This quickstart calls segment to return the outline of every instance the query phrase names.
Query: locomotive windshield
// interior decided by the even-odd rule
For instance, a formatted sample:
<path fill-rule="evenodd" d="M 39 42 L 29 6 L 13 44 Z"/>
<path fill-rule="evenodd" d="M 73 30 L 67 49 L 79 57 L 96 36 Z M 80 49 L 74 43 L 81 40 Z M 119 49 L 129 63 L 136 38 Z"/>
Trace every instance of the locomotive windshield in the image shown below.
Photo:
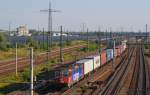
<path fill-rule="evenodd" d="M 69 74 L 68 70 L 64 70 L 66 71 L 63 71 L 63 76 L 68 76 Z"/>

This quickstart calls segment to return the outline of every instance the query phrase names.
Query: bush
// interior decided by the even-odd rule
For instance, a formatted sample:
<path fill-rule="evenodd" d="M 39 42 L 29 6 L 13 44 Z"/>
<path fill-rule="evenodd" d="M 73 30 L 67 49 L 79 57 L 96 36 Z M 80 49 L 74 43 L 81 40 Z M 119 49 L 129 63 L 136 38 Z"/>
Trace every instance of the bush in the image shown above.
<path fill-rule="evenodd" d="M 8 46 L 8 44 L 6 40 L 6 38 L 4 34 L 0 33 L 0 50 L 2 50 L 6 51 Z"/>
<path fill-rule="evenodd" d="M 27 42 L 29 47 L 33 47 L 34 49 L 38 49 L 39 48 L 38 43 L 39 45 L 38 41 L 35 41 L 31 38 L 33 37 L 30 37 Z"/>
<path fill-rule="evenodd" d="M 150 49 L 150 45 L 145 45 L 146 50 L 147 49 Z"/>
<path fill-rule="evenodd" d="M 30 70 L 29 69 L 25 69 L 22 73 L 22 75 L 21 75 L 24 81 L 29 81 L 30 79 Z"/>

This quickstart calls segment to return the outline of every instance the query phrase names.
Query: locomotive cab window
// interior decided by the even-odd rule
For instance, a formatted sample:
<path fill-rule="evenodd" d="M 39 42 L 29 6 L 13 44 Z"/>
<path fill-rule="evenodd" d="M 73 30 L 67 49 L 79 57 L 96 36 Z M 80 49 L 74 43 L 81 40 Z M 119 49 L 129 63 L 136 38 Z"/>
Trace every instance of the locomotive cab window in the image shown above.
<path fill-rule="evenodd" d="M 55 73 L 55 77 L 58 77 L 59 75 L 59 71 L 56 71 Z"/>
<path fill-rule="evenodd" d="M 68 76 L 69 74 L 70 73 L 66 70 L 64 71 L 63 72 L 63 76 Z"/>

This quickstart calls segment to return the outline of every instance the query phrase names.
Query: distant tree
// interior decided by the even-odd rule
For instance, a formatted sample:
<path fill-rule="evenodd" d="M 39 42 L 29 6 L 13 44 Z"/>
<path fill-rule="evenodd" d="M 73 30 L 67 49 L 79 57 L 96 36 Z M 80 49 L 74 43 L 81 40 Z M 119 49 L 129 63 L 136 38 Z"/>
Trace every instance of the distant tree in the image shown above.
<path fill-rule="evenodd" d="M 38 43 L 39 42 L 32 39 L 34 38 L 30 37 L 29 38 L 27 42 L 29 47 L 34 47 L 32 48 L 38 49 L 39 48 Z"/>
<path fill-rule="evenodd" d="M 6 36 L 2 33 L 0 33 L 0 50 L 7 50 L 7 45 Z"/>

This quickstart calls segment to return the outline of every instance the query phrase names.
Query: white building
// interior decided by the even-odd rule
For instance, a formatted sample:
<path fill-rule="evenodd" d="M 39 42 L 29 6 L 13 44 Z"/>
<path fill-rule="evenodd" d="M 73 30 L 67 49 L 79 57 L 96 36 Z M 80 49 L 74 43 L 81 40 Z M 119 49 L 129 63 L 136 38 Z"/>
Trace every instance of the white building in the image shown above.
<path fill-rule="evenodd" d="M 53 36 L 61 36 L 61 33 L 53 33 Z M 63 33 L 62 36 L 67 36 L 67 34 Z"/>
<path fill-rule="evenodd" d="M 20 36 L 31 36 L 31 34 L 30 34 L 28 29 L 26 25 L 25 26 L 21 26 L 17 28 L 17 35 Z"/>

